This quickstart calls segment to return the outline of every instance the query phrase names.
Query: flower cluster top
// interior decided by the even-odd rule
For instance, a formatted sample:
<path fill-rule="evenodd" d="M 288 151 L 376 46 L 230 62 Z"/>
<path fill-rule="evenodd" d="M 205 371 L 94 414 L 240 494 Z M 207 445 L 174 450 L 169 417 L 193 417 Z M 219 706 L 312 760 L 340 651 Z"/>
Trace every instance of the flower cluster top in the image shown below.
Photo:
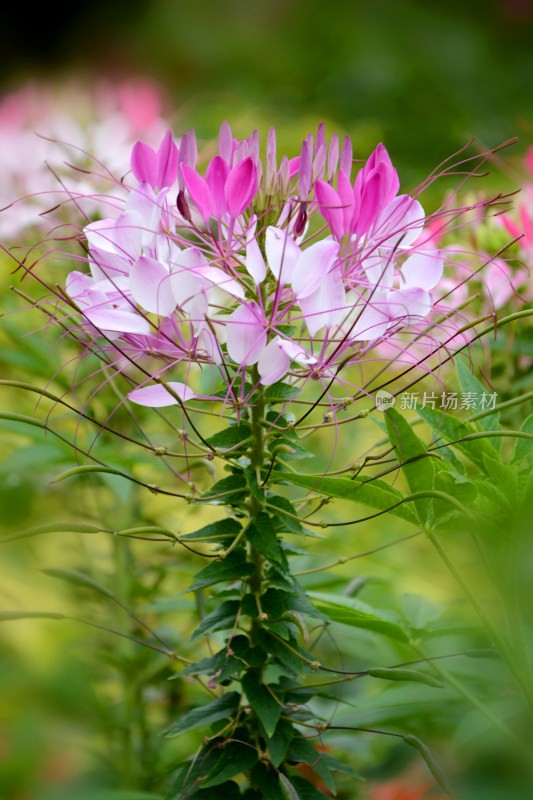
<path fill-rule="evenodd" d="M 275 129 L 269 130 L 264 163 L 261 159 L 258 133 L 243 141 L 235 140 L 227 122 L 220 129 L 218 153 L 210 160 L 204 173 L 199 171 L 196 138 L 192 129 L 177 144 L 169 131 L 157 150 L 141 141 L 134 146 L 130 162 L 135 184 L 123 187 L 124 203 L 112 217 L 92 222 L 82 230 L 89 249 L 84 259 L 90 271 L 75 270 L 68 275 L 66 292 L 82 320 L 82 330 L 118 356 L 116 363 L 151 364 L 149 375 L 129 397 L 142 405 L 160 406 L 183 402 L 195 396 L 190 376 L 193 365 L 210 365 L 219 371 L 232 397 L 244 393 L 244 377 L 266 387 L 282 379 L 295 383 L 311 378 L 326 383 L 338 375 L 341 366 L 362 360 L 372 347 L 394 338 L 400 330 L 427 331 L 435 304 L 434 290 L 443 274 L 443 258 L 424 233 L 425 214 L 417 198 L 399 192 L 399 180 L 385 147 L 380 144 L 353 178 L 352 144 L 347 136 L 341 147 L 336 133 L 327 144 L 322 123 L 315 138 L 309 133 L 297 158 L 277 157 Z"/>

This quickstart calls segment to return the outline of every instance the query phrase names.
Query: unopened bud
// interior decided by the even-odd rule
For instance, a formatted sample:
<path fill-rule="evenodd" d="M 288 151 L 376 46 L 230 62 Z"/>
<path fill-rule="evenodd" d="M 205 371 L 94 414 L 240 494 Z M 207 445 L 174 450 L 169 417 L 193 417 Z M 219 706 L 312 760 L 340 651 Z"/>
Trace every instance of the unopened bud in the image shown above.
<path fill-rule="evenodd" d="M 297 236 L 301 235 L 304 231 L 307 223 L 307 212 L 306 203 L 301 203 L 300 206 L 297 217 L 295 221 L 293 230 L 295 235 Z"/>
<path fill-rule="evenodd" d="M 192 218 L 191 212 L 187 201 L 185 195 L 184 191 L 181 190 L 178 194 L 176 202 L 177 207 L 178 211 L 183 218 L 190 222 Z"/>

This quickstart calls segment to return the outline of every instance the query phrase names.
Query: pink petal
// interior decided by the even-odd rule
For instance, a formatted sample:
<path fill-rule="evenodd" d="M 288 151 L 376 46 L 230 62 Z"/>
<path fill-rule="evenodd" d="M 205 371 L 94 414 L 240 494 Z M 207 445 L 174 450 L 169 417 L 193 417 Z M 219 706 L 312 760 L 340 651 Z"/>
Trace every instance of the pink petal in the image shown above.
<path fill-rule="evenodd" d="M 162 407 L 174 405 L 179 405 L 179 402 L 163 385 L 157 384 L 133 390 L 127 396 L 131 401 L 137 404 L 148 407 Z M 196 397 L 195 393 L 187 386 L 180 382 L 169 381 L 167 384 L 184 403 Z"/>
<path fill-rule="evenodd" d="M 169 271 L 164 265 L 152 258 L 142 255 L 133 265 L 130 275 L 130 286 L 133 299 L 146 311 L 164 316 L 170 315 L 176 307 L 177 303 L 172 292 Z"/>
<path fill-rule="evenodd" d="M 342 239 L 345 233 L 344 218 L 342 203 L 336 191 L 327 183 L 321 180 L 317 180 L 315 184 L 315 199 L 319 207 L 321 213 L 329 227 L 334 237 L 338 240 Z"/>
<path fill-rule="evenodd" d="M 144 183 L 148 183 L 154 188 L 157 181 L 158 167 L 156 154 L 152 147 L 142 141 L 138 141 L 133 147 L 131 159 L 131 167 L 134 174 L 138 181 Z"/>
<path fill-rule="evenodd" d="M 178 165 L 178 149 L 173 140 L 171 131 L 168 130 L 161 144 L 157 153 L 157 169 L 156 188 L 160 190 L 165 187 L 169 187 L 176 181 Z"/>
<path fill-rule="evenodd" d="M 301 254 L 301 250 L 292 238 L 288 235 L 287 231 L 271 226 L 266 229 L 265 248 L 268 264 L 276 279 L 283 284 L 287 284 L 291 282 L 294 268 Z"/>
<path fill-rule="evenodd" d="M 226 181 L 229 173 L 229 167 L 226 161 L 220 156 L 216 156 L 209 163 L 206 173 L 206 182 L 209 187 L 213 201 L 212 215 L 219 219 L 221 219 L 227 211 L 225 192 Z"/>
<path fill-rule="evenodd" d="M 212 214 L 214 205 L 213 198 L 209 187 L 206 181 L 193 169 L 182 162 L 180 166 L 181 171 L 186 187 L 193 202 L 206 222 Z"/>
<path fill-rule="evenodd" d="M 248 157 L 238 163 L 231 170 L 226 181 L 225 192 L 228 211 L 231 218 L 234 219 L 242 214 L 250 204 L 255 197 L 258 187 L 258 179 L 257 168 L 252 157 Z"/>
<path fill-rule="evenodd" d="M 266 344 L 267 338 L 264 324 L 260 317 L 259 307 L 254 303 L 244 303 L 226 319 L 226 333 L 228 354 L 238 365 L 253 365 L 258 361 Z"/>
<path fill-rule="evenodd" d="M 146 335 L 150 333 L 150 327 L 148 321 L 138 314 L 119 309 L 107 308 L 92 308 L 84 310 L 84 315 L 94 326 L 103 331 L 109 331 L 125 333 Z"/>

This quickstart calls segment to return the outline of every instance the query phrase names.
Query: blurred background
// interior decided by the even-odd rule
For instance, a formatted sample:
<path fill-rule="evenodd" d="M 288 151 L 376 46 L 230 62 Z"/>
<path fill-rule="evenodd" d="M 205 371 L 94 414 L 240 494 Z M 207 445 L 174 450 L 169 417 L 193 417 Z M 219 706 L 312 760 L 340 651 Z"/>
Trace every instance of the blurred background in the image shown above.
<path fill-rule="evenodd" d="M 201 140 L 213 138 L 226 118 L 239 138 L 258 128 L 263 141 L 270 125 L 277 126 L 279 151 L 297 154 L 304 136 L 323 119 L 327 133 L 351 134 L 357 157 L 366 158 L 379 140 L 385 142 L 406 191 L 415 187 L 438 163 L 476 136 L 479 149 L 496 146 L 514 136 L 521 138 L 481 188 L 487 193 L 518 188 L 522 180 L 521 158 L 533 138 L 533 3 L 528 0 L 450 0 L 445 5 L 415 0 L 288 0 L 203 0 L 202 4 L 172 0 L 95 0 L 91 2 L 43 4 L 32 9 L 12 2 L 3 10 L 0 31 L 0 93 L 8 99 L 23 90 L 31 97 L 31 113 L 21 112 L 27 134 L 36 128 L 47 133 L 46 114 L 57 115 L 51 134 L 75 138 L 80 133 L 68 116 L 74 110 L 77 127 L 90 126 L 94 116 L 117 102 L 131 124 L 126 135 L 120 126 L 100 136 L 101 158 L 137 133 L 148 140 L 169 121 L 176 134 L 193 124 Z M 134 717 L 134 707 L 149 706 L 145 764 L 139 766 L 139 775 L 157 774 L 160 781 L 129 787 L 155 793 L 165 785 L 165 771 L 191 743 L 162 745 L 157 731 L 186 703 L 191 687 L 168 682 L 168 667 L 127 646 L 118 659 L 115 640 L 63 622 L 34 620 L 4 624 L 0 633 L 0 797 L 4 800 L 72 800 L 127 800 L 143 796 L 112 793 L 127 786 L 128 764 L 116 764 L 129 728 L 145 724 Z M 198 602 L 175 595 L 186 585 L 197 562 L 168 549 L 64 533 L 12 544 L 0 552 L 0 608 L 63 611 L 120 628 L 128 623 L 80 587 L 63 586 L 40 572 L 43 567 L 86 568 L 101 581 L 116 586 L 147 615 L 167 614 L 168 636 L 181 648 L 197 622 Z M 76 462 L 68 448 L 42 431 L 4 420 L 0 424 L 0 525 L 6 535 L 41 523 L 112 518 L 112 528 L 132 526 L 139 519 L 171 525 L 183 532 L 197 528 L 200 520 L 155 498 L 142 498 L 120 479 L 68 482 L 51 487 L 52 477 Z M 458 606 L 457 592 L 423 542 L 418 540 L 382 553 L 369 566 L 345 567 L 323 583 L 309 579 L 309 585 L 326 592 L 362 578 L 366 600 L 431 617 Z M 0 261 L 1 309 L 8 314 L 0 321 L 0 370 L 3 378 L 44 386 L 73 351 L 53 348 L 53 337 L 25 335 L 41 325 L 34 312 L 16 311 L 25 303 L 9 293 L 11 263 Z M 411 756 L 380 742 L 338 736 L 335 744 L 351 753 L 355 767 L 370 777 L 370 789 L 342 784 L 343 799 L 420 800 L 431 783 L 428 773 L 410 765 Z M 464 715 L 452 692 L 446 708 L 430 693 L 402 689 L 405 694 L 392 706 L 359 699 L 363 723 L 407 724 L 417 733 L 445 743 Z M 464 756 L 472 771 L 472 799 L 525 800 L 519 789 L 500 795 L 494 787 L 502 757 L 491 762 L 493 777 L 475 747 Z M 390 645 L 358 632 L 345 647 L 356 663 L 393 663 L 398 653 Z M 0 409 L 44 417 L 52 405 L 43 401 L 36 412 L 34 399 L 16 388 L 1 386 Z M 354 535 L 351 547 L 364 551 L 408 532 L 399 520 L 385 531 L 377 523 Z M 9 136 L 0 132 L 2 170 L 16 173 L 41 154 L 39 140 L 30 138 L 23 166 L 13 159 Z M 101 86 L 151 86 L 143 98 L 150 108 L 143 120 L 136 117 L 133 95 L 94 96 Z M 316 546 L 316 557 L 324 562 L 345 551 L 346 540 L 341 533 Z M 131 456 L 104 435 L 99 444 L 101 455 L 122 468 Z M 76 432 L 76 417 L 55 409 L 59 428 L 72 437 Z M 52 387 L 59 395 L 70 387 L 74 367 L 54 380 Z M 115 403 L 99 395 L 91 408 L 104 419 Z M 405 593 L 431 596 L 434 609 L 399 599 Z M 144 670 L 148 691 L 130 687 L 133 677 Z M 339 460 L 351 458 L 352 442 L 340 444 Z M 9 128 L 13 105 L 6 104 L 0 125 Z M 81 444 L 91 445 L 91 432 L 81 431 Z M 126 416 L 115 423 L 127 433 L 130 423 Z M 14 241 L 9 228 L 1 228 L 4 242 Z M 329 444 L 322 440 L 323 460 L 327 463 Z M 78 379 L 92 370 L 86 363 Z M 153 462 L 140 467 L 155 472 Z M 36 286 L 24 289 L 36 297 Z"/>

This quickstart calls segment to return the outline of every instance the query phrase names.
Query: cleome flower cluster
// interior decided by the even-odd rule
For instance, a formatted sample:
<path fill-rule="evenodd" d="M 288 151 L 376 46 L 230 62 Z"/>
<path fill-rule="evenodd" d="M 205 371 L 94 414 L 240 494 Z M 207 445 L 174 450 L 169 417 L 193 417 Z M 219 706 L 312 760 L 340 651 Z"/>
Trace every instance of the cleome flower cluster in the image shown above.
<path fill-rule="evenodd" d="M 117 203 L 115 190 L 109 217 L 86 224 L 79 237 L 86 250 L 76 270 L 69 274 L 63 300 L 71 306 L 63 320 L 108 358 L 117 372 L 142 365 L 142 378 L 128 397 L 143 406 L 177 405 L 198 396 L 193 374 L 209 366 L 225 382 L 227 403 L 242 403 L 259 385 L 268 386 L 282 379 L 298 387 L 311 378 L 326 387 L 336 380 L 349 394 L 354 387 L 340 374 L 342 366 L 381 359 L 378 345 L 407 350 L 410 342 L 433 341 L 433 331 L 445 319 L 450 320 L 450 292 L 438 291 L 444 270 L 453 268 L 452 256 L 434 247 L 431 224 L 443 217 L 427 218 L 417 196 L 401 193 L 398 175 L 381 143 L 355 174 L 351 140 L 347 136 L 341 146 L 336 133 L 327 144 L 323 124 L 305 139 L 298 157 L 277 156 L 275 129 L 269 131 L 264 162 L 260 157 L 259 133 L 238 142 L 225 121 L 219 133 L 218 152 L 200 172 L 196 139 L 192 129 L 176 143 L 169 130 L 157 150 L 139 140 L 132 149 L 130 174 L 119 185 L 124 199 Z"/>

